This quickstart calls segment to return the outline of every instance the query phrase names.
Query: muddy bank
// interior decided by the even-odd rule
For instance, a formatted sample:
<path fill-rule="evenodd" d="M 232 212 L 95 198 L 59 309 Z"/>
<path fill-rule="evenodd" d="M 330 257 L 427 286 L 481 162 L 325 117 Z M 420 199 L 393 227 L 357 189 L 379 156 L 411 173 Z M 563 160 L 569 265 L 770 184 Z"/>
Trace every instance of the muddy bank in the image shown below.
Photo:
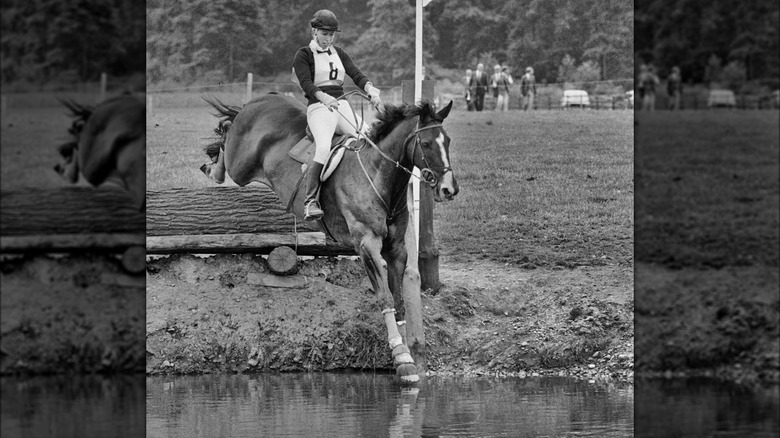
<path fill-rule="evenodd" d="M 636 268 L 636 330 L 642 335 L 636 338 L 637 374 L 649 377 L 676 377 L 699 376 L 719 377 L 743 383 L 780 383 L 780 326 L 780 298 L 778 291 L 779 278 L 777 268 L 770 266 L 731 266 L 718 269 L 671 269 L 662 265 L 641 263 Z"/>
<path fill-rule="evenodd" d="M 83 254 L 67 256 L 3 257 L 1 264 L 2 295 L 0 301 L 2 315 L 0 345 L 2 356 L 0 363 L 0 374 L 29 373 L 41 374 L 71 372 L 138 372 L 143 370 L 145 355 L 143 347 L 144 337 L 145 288 L 143 276 L 133 276 L 125 273 L 118 258 L 107 255 L 92 255 Z"/>
<path fill-rule="evenodd" d="M 359 260 L 319 258 L 302 262 L 298 274 L 281 278 L 269 272 L 264 258 L 250 255 L 223 255 L 201 258 L 187 255 L 151 260 L 147 264 L 146 372 L 150 374 L 173 373 L 246 372 L 354 369 L 392 369 L 392 361 L 380 315 L 381 305 L 372 291 Z M 440 275 L 443 286 L 438 294 L 423 293 L 429 373 L 532 375 L 537 374 L 575 375 L 585 378 L 612 378 L 631 381 L 633 377 L 633 273 L 630 267 L 617 266 L 528 270 L 494 262 L 442 263 Z"/>

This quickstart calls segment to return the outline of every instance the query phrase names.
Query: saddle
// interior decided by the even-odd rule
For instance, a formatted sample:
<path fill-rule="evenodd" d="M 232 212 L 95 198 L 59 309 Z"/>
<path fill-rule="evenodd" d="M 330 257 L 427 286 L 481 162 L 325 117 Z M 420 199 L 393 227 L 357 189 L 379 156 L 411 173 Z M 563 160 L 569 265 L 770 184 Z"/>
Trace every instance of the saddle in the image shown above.
<path fill-rule="evenodd" d="M 333 172 L 336 169 L 342 158 L 345 150 L 344 146 L 350 144 L 356 140 L 353 136 L 347 135 L 335 134 L 332 139 L 330 152 L 320 176 L 320 181 L 325 181 Z M 314 154 L 315 146 L 313 136 L 308 126 L 306 128 L 306 135 L 294 145 L 288 153 L 291 158 L 303 165 L 301 167 L 302 175 L 305 174 L 308 164 L 311 160 Z"/>

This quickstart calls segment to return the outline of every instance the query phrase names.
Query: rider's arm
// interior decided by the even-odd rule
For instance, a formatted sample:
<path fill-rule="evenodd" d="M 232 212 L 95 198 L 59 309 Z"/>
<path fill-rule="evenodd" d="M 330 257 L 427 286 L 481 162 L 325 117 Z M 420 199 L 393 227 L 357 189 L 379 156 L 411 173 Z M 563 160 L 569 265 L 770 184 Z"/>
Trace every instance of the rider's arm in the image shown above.
<path fill-rule="evenodd" d="M 350 56 L 343 50 L 339 47 L 335 47 L 345 69 L 345 73 L 352 79 L 356 86 L 362 90 L 367 91 L 365 89 L 366 85 L 369 81 L 368 77 L 362 73 L 358 67 L 354 63 Z"/>
<path fill-rule="evenodd" d="M 304 47 L 297 51 L 294 58 L 293 66 L 301 88 L 307 96 L 316 97 L 318 91 L 320 91 L 319 87 L 315 86 L 313 82 L 313 74 L 312 69 L 314 64 L 312 51 L 308 47 Z"/>

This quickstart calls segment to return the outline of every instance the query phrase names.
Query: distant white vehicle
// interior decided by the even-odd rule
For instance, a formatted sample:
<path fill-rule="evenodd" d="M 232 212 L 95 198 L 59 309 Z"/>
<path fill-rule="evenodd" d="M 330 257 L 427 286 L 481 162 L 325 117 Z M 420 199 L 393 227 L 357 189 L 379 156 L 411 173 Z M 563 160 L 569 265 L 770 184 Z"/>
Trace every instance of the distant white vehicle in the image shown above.
<path fill-rule="evenodd" d="M 736 107 L 736 100 L 733 91 L 729 90 L 711 90 L 708 99 L 708 107 Z"/>
<path fill-rule="evenodd" d="M 589 97 L 587 92 L 583 90 L 565 90 L 561 103 L 561 106 L 564 108 L 575 106 L 582 107 L 590 107 L 590 102 Z"/>

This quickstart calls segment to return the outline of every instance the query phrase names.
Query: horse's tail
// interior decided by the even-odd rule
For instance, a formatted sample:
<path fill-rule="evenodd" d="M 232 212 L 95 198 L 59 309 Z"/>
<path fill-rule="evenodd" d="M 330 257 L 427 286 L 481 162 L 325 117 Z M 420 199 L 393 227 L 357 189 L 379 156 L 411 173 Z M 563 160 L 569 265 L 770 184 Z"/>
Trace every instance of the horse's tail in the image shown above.
<path fill-rule="evenodd" d="M 203 99 L 219 112 L 213 115 L 221 119 L 213 132 L 219 136 L 218 140 L 204 147 L 205 153 L 210 157 L 211 163 L 202 165 L 200 170 L 211 179 L 218 183 L 224 182 L 225 173 L 224 156 L 224 147 L 230 127 L 241 109 L 241 107 L 232 105 L 228 105 L 222 102 L 213 95 L 203 95 Z"/>
<path fill-rule="evenodd" d="M 206 154 L 212 159 L 212 162 L 216 162 L 221 149 L 224 149 L 224 144 L 227 137 L 228 131 L 238 113 L 241 109 L 241 107 L 226 104 L 222 102 L 213 95 L 205 95 L 201 97 L 214 108 L 219 112 L 213 115 L 221 119 L 213 132 L 219 136 L 219 140 L 206 146 L 204 149 Z"/>

